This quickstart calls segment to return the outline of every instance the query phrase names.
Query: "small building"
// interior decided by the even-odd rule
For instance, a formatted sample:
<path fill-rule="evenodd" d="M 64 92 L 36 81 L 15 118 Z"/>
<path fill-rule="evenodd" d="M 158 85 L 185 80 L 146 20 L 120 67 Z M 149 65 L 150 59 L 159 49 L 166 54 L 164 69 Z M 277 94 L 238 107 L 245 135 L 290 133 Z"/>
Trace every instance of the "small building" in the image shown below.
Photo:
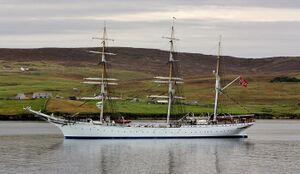
<path fill-rule="evenodd" d="M 194 100 L 195 101 L 192 101 L 188 104 L 193 105 L 199 105 L 199 102 Z"/>
<path fill-rule="evenodd" d="M 156 100 L 156 103 L 159 104 L 168 104 L 168 100 Z"/>
<path fill-rule="evenodd" d="M 134 98 L 130 101 L 133 102 L 138 102 L 141 101 L 137 98 Z"/>
<path fill-rule="evenodd" d="M 23 71 L 28 71 L 31 70 L 27 67 L 20 67 L 20 70 Z"/>
<path fill-rule="evenodd" d="M 50 92 L 36 92 L 34 93 L 33 93 L 32 97 L 33 99 L 40 98 L 51 98 L 52 97 L 52 93 Z"/>
<path fill-rule="evenodd" d="M 23 93 L 18 93 L 15 98 L 15 99 L 19 100 L 23 100 L 26 99 L 26 95 Z"/>
<path fill-rule="evenodd" d="M 65 97 L 58 95 L 56 95 L 55 98 L 59 99 L 63 99 Z"/>

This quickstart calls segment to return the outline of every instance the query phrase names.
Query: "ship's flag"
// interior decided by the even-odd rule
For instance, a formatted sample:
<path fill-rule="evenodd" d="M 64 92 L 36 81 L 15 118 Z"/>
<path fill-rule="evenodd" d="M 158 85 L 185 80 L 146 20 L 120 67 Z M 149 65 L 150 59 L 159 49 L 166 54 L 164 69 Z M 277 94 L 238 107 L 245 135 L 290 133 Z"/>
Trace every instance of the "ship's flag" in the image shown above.
<path fill-rule="evenodd" d="M 241 76 L 239 81 L 240 85 L 244 86 L 242 87 L 247 87 L 247 86 L 249 82 L 245 79 L 242 77 Z"/>

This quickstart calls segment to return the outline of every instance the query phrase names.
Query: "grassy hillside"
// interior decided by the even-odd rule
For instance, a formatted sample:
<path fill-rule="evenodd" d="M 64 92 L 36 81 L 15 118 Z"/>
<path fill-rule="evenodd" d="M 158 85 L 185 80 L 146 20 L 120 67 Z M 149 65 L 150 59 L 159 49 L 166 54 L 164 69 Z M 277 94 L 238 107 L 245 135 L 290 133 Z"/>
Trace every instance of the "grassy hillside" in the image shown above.
<path fill-rule="evenodd" d="M 99 76 L 100 72 L 97 62 L 97 58 L 86 53 L 84 48 L 79 49 L 46 49 L 20 50 L 0 49 L 0 115 L 13 115 L 24 114 L 22 107 L 30 105 L 36 109 L 40 109 L 50 112 L 73 113 L 77 112 L 84 113 L 97 113 L 98 109 L 95 107 L 95 103 L 91 102 L 79 108 L 77 107 L 80 101 L 72 101 L 50 100 L 45 107 L 45 100 L 26 100 L 22 101 L 14 100 L 7 100 L 14 98 L 17 93 L 24 93 L 30 97 L 33 92 L 44 91 L 49 91 L 53 93 L 54 97 L 58 96 L 66 98 L 70 96 L 93 96 L 97 88 L 86 85 L 80 83 L 83 77 L 92 77 Z M 224 84 L 228 83 L 232 79 L 241 74 L 249 81 L 248 88 L 243 88 L 237 83 L 227 90 L 225 94 L 221 96 L 222 105 L 220 111 L 224 113 L 253 113 L 279 116 L 300 114 L 300 83 L 295 82 L 269 83 L 273 78 L 281 75 L 300 78 L 299 66 L 300 58 L 241 59 L 228 57 L 223 62 L 227 71 Z M 120 79 L 120 85 L 114 89 L 114 95 L 122 97 L 124 100 L 116 103 L 117 107 L 117 112 L 133 114 L 164 114 L 167 106 L 163 105 L 146 104 L 148 100 L 146 96 L 152 94 L 162 94 L 167 90 L 165 85 L 160 86 L 151 82 L 153 76 L 165 74 L 165 63 L 167 59 L 167 53 L 159 50 L 144 49 L 122 48 L 120 50 L 114 48 L 118 53 L 119 57 L 112 59 L 111 64 L 112 68 L 110 72 L 111 76 Z M 198 106 L 185 106 L 186 112 L 191 112 L 202 113 L 212 112 L 212 108 L 214 93 L 214 79 L 212 73 L 214 66 L 215 60 L 213 56 L 207 56 L 199 54 L 191 54 L 185 53 L 177 55 L 181 60 L 181 69 L 184 73 L 185 82 L 184 87 L 184 94 L 187 99 L 187 103 L 194 101 L 198 102 Z M 30 71 L 21 72 L 20 67 L 28 67 Z M 132 98 L 139 98 L 141 102 L 130 102 Z"/>
<path fill-rule="evenodd" d="M 88 50 L 97 50 L 100 48 L 42 48 L 40 49 L 0 49 L 0 60 L 27 62 L 36 61 L 40 62 L 47 61 L 55 61 L 65 65 L 72 66 L 96 64 L 99 62 L 99 55 L 88 53 Z M 118 69 L 143 72 L 156 74 L 157 73 L 164 73 L 167 67 L 165 65 L 168 60 L 168 51 L 152 49 L 132 48 L 120 47 L 111 47 L 108 51 L 118 54 L 109 58 L 114 68 Z M 259 59 L 247 58 L 240 58 L 225 56 L 221 63 L 226 69 L 227 73 L 234 74 L 246 73 L 268 75 L 283 74 L 289 72 L 299 73 L 300 61 L 300 57 L 278 57 Z M 182 73 L 185 76 L 203 76 L 211 75 L 212 70 L 215 68 L 216 61 L 216 57 L 212 55 L 207 55 L 191 53 L 179 53 L 175 56 L 180 62 Z"/>

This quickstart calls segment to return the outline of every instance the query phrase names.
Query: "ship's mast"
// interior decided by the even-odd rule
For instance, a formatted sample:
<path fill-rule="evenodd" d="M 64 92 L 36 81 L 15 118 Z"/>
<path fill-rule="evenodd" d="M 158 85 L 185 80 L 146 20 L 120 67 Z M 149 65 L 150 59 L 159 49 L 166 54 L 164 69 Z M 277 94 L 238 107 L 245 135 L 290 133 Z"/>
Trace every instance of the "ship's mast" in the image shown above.
<path fill-rule="evenodd" d="M 174 55 L 174 43 L 175 39 L 174 34 L 174 25 L 172 25 L 171 30 L 171 37 L 169 39 L 170 44 L 169 59 L 169 76 L 168 87 L 168 102 L 167 119 L 167 124 L 169 124 L 169 121 L 171 112 L 171 108 L 173 96 L 175 93 L 175 89 L 173 87 L 173 80 L 172 82 L 173 73 Z"/>
<path fill-rule="evenodd" d="M 218 102 L 218 98 L 221 91 L 220 77 L 219 72 L 220 66 L 220 62 L 221 46 L 221 35 L 219 40 L 218 47 L 218 51 L 217 60 L 217 64 L 215 72 L 215 79 L 216 77 L 215 85 L 215 98 L 214 109 L 213 122 L 216 122 L 217 120 L 217 114 Z"/>
<path fill-rule="evenodd" d="M 101 61 L 102 67 L 101 82 L 101 87 L 100 96 L 101 102 L 100 120 L 99 120 L 101 124 L 103 121 L 104 106 L 107 92 L 106 91 L 107 84 L 104 81 L 104 77 L 106 80 L 106 64 L 105 55 L 106 39 L 106 35 L 107 37 L 106 30 L 106 26 L 105 24 L 103 31 L 102 48 Z"/>
<path fill-rule="evenodd" d="M 183 97 L 179 96 L 175 96 L 175 85 L 183 83 L 183 79 L 179 77 L 174 77 L 174 66 L 176 61 L 174 58 L 175 51 L 174 50 L 174 42 L 180 39 L 175 38 L 174 25 L 174 20 L 177 19 L 173 17 L 173 24 L 171 28 L 171 33 L 170 37 L 163 37 L 164 39 L 168 39 L 170 43 L 169 58 L 168 62 L 169 66 L 169 70 L 168 75 L 167 77 L 163 77 L 159 76 L 154 78 L 158 79 L 160 80 L 153 81 L 157 83 L 167 84 L 168 86 L 168 95 L 164 96 L 158 95 L 151 95 L 148 97 L 153 98 L 158 98 L 167 99 L 168 106 L 167 111 L 167 119 L 166 121 L 168 125 L 170 122 L 171 109 L 172 107 L 173 99 L 184 99 Z"/>
<path fill-rule="evenodd" d="M 108 99 L 109 99 L 108 94 L 108 89 L 107 91 L 108 85 L 117 85 L 117 83 L 113 83 L 108 81 L 114 81 L 118 79 L 107 78 L 107 64 L 106 55 L 117 55 L 115 54 L 106 52 L 107 41 L 115 41 L 112 39 L 107 38 L 106 25 L 104 25 L 103 34 L 103 36 L 101 37 L 93 37 L 93 39 L 96 39 L 101 40 L 102 51 L 89 51 L 90 53 L 101 54 L 101 59 L 100 63 L 102 66 L 101 77 L 95 77 L 85 78 L 85 80 L 90 80 L 88 81 L 82 82 L 88 84 L 93 84 L 100 85 L 100 94 L 97 96 L 93 98 L 89 97 L 85 97 L 88 99 L 98 99 L 101 101 L 97 103 L 97 105 L 101 111 L 100 112 L 100 117 L 99 119 L 100 123 L 103 123 L 103 121 L 104 107 L 106 103 L 105 101 Z"/>

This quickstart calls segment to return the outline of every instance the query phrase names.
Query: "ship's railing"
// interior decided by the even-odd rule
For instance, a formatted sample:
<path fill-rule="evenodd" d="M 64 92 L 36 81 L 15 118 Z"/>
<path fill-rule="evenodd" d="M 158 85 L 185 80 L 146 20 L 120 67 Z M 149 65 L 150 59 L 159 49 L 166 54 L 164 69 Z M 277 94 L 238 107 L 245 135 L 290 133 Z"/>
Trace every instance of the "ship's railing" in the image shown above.
<path fill-rule="evenodd" d="M 212 122 L 209 115 L 207 116 L 196 116 L 192 113 L 189 113 L 185 115 L 185 116 L 178 120 L 174 122 L 173 123 L 173 124 L 182 125 L 208 125 L 217 124 L 215 125 L 224 124 L 231 124 L 248 123 L 255 122 L 254 115 L 228 115 L 218 116 L 216 122 Z"/>

